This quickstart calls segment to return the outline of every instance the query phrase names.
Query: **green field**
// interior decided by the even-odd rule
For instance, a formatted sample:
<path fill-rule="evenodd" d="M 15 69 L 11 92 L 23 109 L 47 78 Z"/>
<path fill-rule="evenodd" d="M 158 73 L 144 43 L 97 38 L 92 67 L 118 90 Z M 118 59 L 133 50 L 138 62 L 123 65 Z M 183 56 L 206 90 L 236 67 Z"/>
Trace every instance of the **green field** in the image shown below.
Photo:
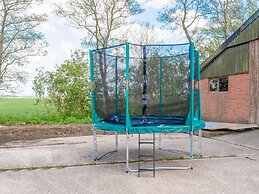
<path fill-rule="evenodd" d="M 2 124 L 6 125 L 15 124 L 56 124 L 79 123 L 84 123 L 89 122 L 89 118 L 88 121 L 85 119 L 77 119 L 73 117 L 65 118 L 61 118 L 56 111 L 48 112 L 42 105 L 36 104 L 36 99 L 34 98 L 21 98 L 12 97 L 8 98 L 0 98 L 0 125 Z"/>

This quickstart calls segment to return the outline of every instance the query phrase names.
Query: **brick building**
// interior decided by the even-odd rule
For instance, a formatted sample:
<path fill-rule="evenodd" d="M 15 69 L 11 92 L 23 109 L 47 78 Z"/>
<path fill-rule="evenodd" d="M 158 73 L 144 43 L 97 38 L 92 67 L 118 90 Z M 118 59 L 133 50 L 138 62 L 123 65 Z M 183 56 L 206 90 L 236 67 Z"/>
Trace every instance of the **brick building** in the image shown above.
<path fill-rule="evenodd" d="M 259 10 L 254 14 L 233 34 L 203 63 L 201 65 L 201 86 L 202 114 L 205 121 L 223 122 L 242 123 L 251 123 L 259 125 Z"/>

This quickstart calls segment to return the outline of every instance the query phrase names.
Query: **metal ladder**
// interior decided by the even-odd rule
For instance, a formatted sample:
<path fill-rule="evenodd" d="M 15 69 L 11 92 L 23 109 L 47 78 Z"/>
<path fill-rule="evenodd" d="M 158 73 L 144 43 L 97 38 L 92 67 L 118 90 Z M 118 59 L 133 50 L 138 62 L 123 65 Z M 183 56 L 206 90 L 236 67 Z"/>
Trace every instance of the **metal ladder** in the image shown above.
<path fill-rule="evenodd" d="M 140 177 L 140 172 L 143 171 L 153 171 L 153 177 L 155 177 L 155 158 L 156 160 L 155 155 L 155 133 L 153 133 L 153 140 L 151 141 L 141 141 L 140 137 L 140 133 L 139 135 L 138 144 L 138 177 Z M 151 155 L 145 155 L 143 154 L 142 156 L 140 149 L 142 144 L 148 144 L 153 145 L 153 154 Z M 141 158 L 152 158 L 153 160 L 153 167 L 151 168 L 140 168 L 140 162 Z"/>

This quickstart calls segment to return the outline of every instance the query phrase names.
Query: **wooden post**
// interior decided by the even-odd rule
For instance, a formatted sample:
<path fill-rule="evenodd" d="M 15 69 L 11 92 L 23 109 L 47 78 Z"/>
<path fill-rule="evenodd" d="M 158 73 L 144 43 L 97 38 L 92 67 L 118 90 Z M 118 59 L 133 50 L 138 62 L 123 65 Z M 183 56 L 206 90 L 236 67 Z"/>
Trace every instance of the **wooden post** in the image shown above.
<path fill-rule="evenodd" d="M 249 70 L 250 98 L 250 105 L 249 122 L 255 124 L 259 125 L 259 97 L 258 99 L 259 93 L 259 40 L 256 40 L 249 43 Z"/>

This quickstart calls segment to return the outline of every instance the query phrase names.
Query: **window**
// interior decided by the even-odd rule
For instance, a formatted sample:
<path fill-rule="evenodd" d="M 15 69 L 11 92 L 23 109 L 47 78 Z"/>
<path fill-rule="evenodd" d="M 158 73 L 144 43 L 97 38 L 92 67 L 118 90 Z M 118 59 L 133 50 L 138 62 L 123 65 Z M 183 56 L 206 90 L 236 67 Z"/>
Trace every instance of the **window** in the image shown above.
<path fill-rule="evenodd" d="M 211 79 L 209 82 L 209 91 L 212 92 L 216 92 L 217 91 L 218 83 L 218 79 Z"/>
<path fill-rule="evenodd" d="M 228 90 L 228 78 L 226 77 L 222 78 L 219 78 L 219 92 L 227 92 Z"/>
<path fill-rule="evenodd" d="M 219 78 L 214 78 L 209 80 L 209 92 L 228 92 L 228 77 L 223 77 Z"/>

